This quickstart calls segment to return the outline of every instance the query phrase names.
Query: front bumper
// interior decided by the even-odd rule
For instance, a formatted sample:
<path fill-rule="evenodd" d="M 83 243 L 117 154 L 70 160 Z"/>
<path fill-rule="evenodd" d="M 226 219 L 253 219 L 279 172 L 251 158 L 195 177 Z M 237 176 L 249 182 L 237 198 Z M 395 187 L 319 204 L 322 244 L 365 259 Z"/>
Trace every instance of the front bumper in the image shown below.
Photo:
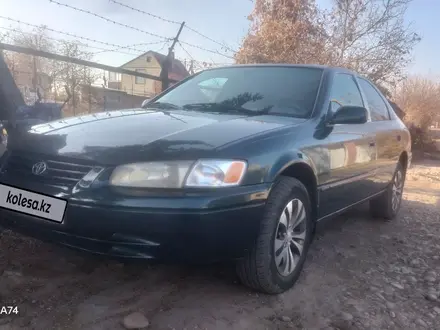
<path fill-rule="evenodd" d="M 181 193 L 177 195 L 147 196 L 107 195 L 103 192 L 96 191 L 68 199 L 68 206 L 62 223 L 57 223 L 0 208 L 0 226 L 39 239 L 56 243 L 82 251 L 119 258 L 155 259 L 176 262 L 201 262 L 240 258 L 247 249 L 251 248 L 257 236 L 266 199 L 270 189 L 270 184 L 260 184 L 205 193 L 201 192 Z"/>

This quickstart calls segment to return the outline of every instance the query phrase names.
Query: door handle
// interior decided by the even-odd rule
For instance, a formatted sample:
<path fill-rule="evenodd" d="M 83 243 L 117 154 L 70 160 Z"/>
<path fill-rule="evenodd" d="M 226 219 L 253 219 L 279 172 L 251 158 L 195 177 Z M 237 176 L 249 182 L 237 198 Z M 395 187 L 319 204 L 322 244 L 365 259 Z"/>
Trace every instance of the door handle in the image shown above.
<path fill-rule="evenodd" d="M 369 146 L 372 147 L 376 146 L 375 145 L 375 143 L 376 142 L 373 141 L 369 142 Z"/>
<path fill-rule="evenodd" d="M 399 135 L 397 135 L 397 140 L 400 141 L 401 141 L 401 136 Z"/>

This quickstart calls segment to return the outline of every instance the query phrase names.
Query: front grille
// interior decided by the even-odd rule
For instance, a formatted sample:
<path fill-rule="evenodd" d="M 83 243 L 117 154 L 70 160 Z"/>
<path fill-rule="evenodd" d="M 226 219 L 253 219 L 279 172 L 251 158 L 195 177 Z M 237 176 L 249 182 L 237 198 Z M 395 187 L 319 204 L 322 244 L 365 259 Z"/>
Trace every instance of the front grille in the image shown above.
<path fill-rule="evenodd" d="M 56 158 L 52 156 L 38 155 L 39 154 L 16 152 L 11 152 L 8 156 L 2 170 L 9 175 L 18 176 L 26 180 L 30 180 L 33 182 L 39 182 L 53 186 L 64 187 L 72 187 L 82 179 L 93 167 L 92 165 L 82 164 L 69 160 Z M 42 161 L 46 162 L 47 170 L 40 175 L 33 174 L 32 167 L 37 163 Z"/>

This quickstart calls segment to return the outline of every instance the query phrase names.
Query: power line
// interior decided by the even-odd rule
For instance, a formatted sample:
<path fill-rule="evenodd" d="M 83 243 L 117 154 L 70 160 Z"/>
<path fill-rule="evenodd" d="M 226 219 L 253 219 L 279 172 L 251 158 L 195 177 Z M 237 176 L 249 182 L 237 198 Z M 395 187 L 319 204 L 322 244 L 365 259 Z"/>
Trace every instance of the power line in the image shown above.
<path fill-rule="evenodd" d="M 158 81 L 161 81 L 160 77 L 155 76 L 150 74 L 138 72 L 119 67 L 115 67 L 85 60 L 77 58 L 64 55 L 56 54 L 40 50 L 14 45 L 6 44 L 0 42 L 0 51 L 1 49 L 9 51 L 17 52 L 29 55 L 51 59 L 75 64 L 113 72 L 135 76 L 137 76 Z M 171 78 L 170 81 L 175 82 L 177 81 Z"/>
<path fill-rule="evenodd" d="M 113 52 L 122 54 L 135 56 L 139 56 L 139 53 L 134 53 L 119 51 L 125 49 L 132 49 L 132 47 L 159 44 L 163 43 L 162 50 L 167 43 L 162 41 L 155 41 L 157 42 L 140 43 L 124 46 L 120 45 L 116 48 L 110 49 L 99 47 L 94 46 L 81 42 L 80 45 L 87 48 L 97 49 L 98 51 L 91 54 L 96 55 L 102 53 L 109 52 Z M 36 33 L 28 32 L 17 29 L 2 27 L 0 27 L 2 29 L 9 31 L 26 34 L 31 35 L 37 35 Z M 66 40 L 59 39 L 50 37 L 49 36 L 45 36 L 46 39 L 51 40 L 58 42 L 66 42 Z M 138 51 L 142 54 L 147 51 Z"/>
<path fill-rule="evenodd" d="M 94 55 L 106 52 L 114 52 L 118 53 L 134 55 L 138 56 L 140 54 L 126 53 L 118 51 L 121 49 L 126 49 L 135 46 L 143 46 L 157 44 L 163 43 L 166 44 L 166 41 L 165 43 L 162 41 L 156 41 L 158 42 L 142 43 L 138 43 L 126 46 L 122 46 L 114 49 L 102 49 L 101 51 L 93 53 Z M 141 52 L 144 53 L 145 53 L 145 51 Z M 163 45 L 162 48 L 164 47 Z"/>
<path fill-rule="evenodd" d="M 179 41 L 182 43 L 187 45 L 188 46 L 200 49 L 200 50 L 204 50 L 204 51 L 219 55 L 230 59 L 234 59 L 233 57 L 225 54 L 223 54 L 215 50 L 211 50 L 206 48 L 183 41 Z"/>
<path fill-rule="evenodd" d="M 44 29 L 53 32 L 57 33 L 78 39 L 85 40 L 96 43 L 101 44 L 112 47 L 119 48 L 125 47 L 125 46 L 120 45 L 101 41 L 86 37 L 79 36 L 71 33 L 57 30 L 44 26 Z M 28 26 L 36 28 L 41 28 L 42 26 L 37 25 L 6 17 L 0 15 L 0 18 Z M 126 49 L 135 51 L 139 53 L 145 53 L 145 50 L 136 49 L 131 47 L 128 47 L 124 49 Z"/>
<path fill-rule="evenodd" d="M 168 42 L 165 42 L 160 49 L 157 50 L 158 54 L 159 53 L 168 45 Z"/>
<path fill-rule="evenodd" d="M 182 23 L 173 20 L 167 19 L 163 17 L 147 12 L 137 8 L 135 8 L 120 2 L 116 0 L 108 0 L 113 3 L 129 9 L 143 14 L 169 23 L 176 24 L 180 25 Z M 237 52 L 225 44 L 215 40 L 193 28 L 187 25 L 184 27 L 204 38 L 213 42 L 230 51 L 235 52 Z"/>
<path fill-rule="evenodd" d="M 96 52 L 92 54 L 97 54 L 103 52 L 108 52 L 106 51 L 113 52 L 117 52 L 122 54 L 138 56 L 138 55 L 139 54 L 126 52 L 116 51 L 113 49 L 108 49 L 94 46 L 81 42 L 80 45 L 87 48 L 96 49 L 101 51 L 97 52 Z M 37 35 L 34 33 L 30 32 L 22 31 L 18 29 L 7 28 L 5 27 L 0 27 L 0 29 L 3 29 L 9 31 L 26 34 L 31 35 Z M 66 42 L 66 40 L 63 40 L 46 36 L 45 37 L 46 39 L 55 41 L 56 42 Z M 129 48 L 131 46 L 126 46 L 128 47 L 124 47 L 124 48 Z M 122 49 L 123 47 L 122 45 L 120 49 Z"/>
<path fill-rule="evenodd" d="M 184 48 L 180 41 L 178 41 L 178 43 L 182 49 L 191 59 L 192 60 L 194 61 L 194 59 L 192 55 Z"/>
<path fill-rule="evenodd" d="M 195 73 L 194 72 L 194 64 L 196 61 L 193 57 L 178 40 L 178 43 L 182 49 L 190 58 L 191 59 L 190 62 L 189 68 L 186 70 L 191 74 Z M 186 64 L 186 60 L 184 60 L 185 65 Z M 186 65 L 185 66 L 186 68 Z"/>
<path fill-rule="evenodd" d="M 203 34 L 195 29 L 188 26 L 186 26 L 186 28 L 192 31 L 200 36 L 204 37 L 204 38 L 213 42 L 221 46 L 222 47 L 226 48 L 226 49 L 235 53 L 238 51 L 236 51 L 225 44 L 224 44 L 213 39 Z"/>
<path fill-rule="evenodd" d="M 118 1 L 114 0 L 108 0 L 113 3 L 129 9 L 146 15 L 154 18 L 159 19 L 166 22 L 179 25 L 182 23 L 180 22 L 179 22 L 167 19 L 157 15 L 141 10 L 127 5 Z"/>
<path fill-rule="evenodd" d="M 166 40 L 172 40 L 172 38 L 168 38 L 160 35 L 149 32 L 126 24 L 115 21 L 90 11 L 79 8 L 66 4 L 58 2 L 54 0 L 48 0 L 52 3 L 54 3 L 60 6 L 61 6 L 91 15 L 106 21 L 126 28 L 139 32 L 152 36 Z"/>

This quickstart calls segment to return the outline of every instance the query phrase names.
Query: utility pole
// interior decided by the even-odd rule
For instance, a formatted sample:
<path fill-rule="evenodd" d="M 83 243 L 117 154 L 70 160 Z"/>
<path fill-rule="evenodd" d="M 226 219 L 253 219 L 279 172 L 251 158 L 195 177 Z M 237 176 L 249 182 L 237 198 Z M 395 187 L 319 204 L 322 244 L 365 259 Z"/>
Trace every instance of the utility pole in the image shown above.
<path fill-rule="evenodd" d="M 162 69 L 160 75 L 160 76 L 162 83 L 162 91 L 166 90 L 169 86 L 169 70 L 173 60 L 174 60 L 174 55 L 173 51 L 176 43 L 177 43 L 182 30 L 186 22 L 182 22 L 182 23 L 175 38 L 174 37 L 173 42 L 171 46 L 168 51 L 168 53 L 165 60 L 162 64 Z"/>

